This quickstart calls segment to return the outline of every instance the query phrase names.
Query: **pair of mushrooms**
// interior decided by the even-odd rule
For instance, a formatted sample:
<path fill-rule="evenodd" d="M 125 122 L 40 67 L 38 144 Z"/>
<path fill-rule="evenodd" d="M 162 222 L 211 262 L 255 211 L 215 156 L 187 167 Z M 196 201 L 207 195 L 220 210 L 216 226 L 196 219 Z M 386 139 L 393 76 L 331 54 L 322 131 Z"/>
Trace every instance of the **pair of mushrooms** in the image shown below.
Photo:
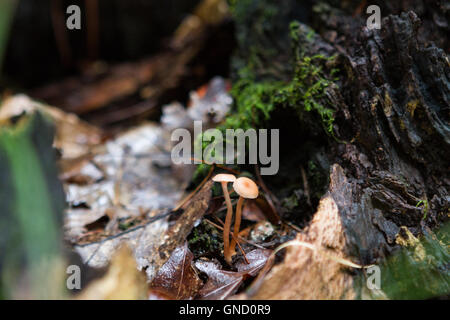
<path fill-rule="evenodd" d="M 254 181 L 246 177 L 237 178 L 231 174 L 218 174 L 211 180 L 221 183 L 224 196 L 227 208 L 227 212 L 223 232 L 224 252 L 224 256 L 227 263 L 231 264 L 231 259 L 235 252 L 236 240 L 238 236 L 241 220 L 242 207 L 245 199 L 254 199 L 258 197 L 258 188 Z M 233 190 L 240 196 L 236 208 L 236 214 L 233 234 L 234 236 L 230 244 L 230 230 L 233 211 L 230 197 L 227 186 L 228 182 L 233 182 Z"/>

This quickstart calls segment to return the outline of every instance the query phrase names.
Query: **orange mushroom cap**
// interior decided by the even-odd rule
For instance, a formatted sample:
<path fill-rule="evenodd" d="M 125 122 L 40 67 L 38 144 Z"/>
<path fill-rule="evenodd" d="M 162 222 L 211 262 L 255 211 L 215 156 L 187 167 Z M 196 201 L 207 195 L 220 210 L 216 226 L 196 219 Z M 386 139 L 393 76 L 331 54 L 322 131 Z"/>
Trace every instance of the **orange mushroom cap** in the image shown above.
<path fill-rule="evenodd" d="M 236 177 L 234 175 L 230 174 L 217 174 L 211 179 L 215 182 L 232 182 L 236 181 Z"/>
<path fill-rule="evenodd" d="M 249 178 L 245 177 L 240 177 L 233 183 L 233 187 L 236 193 L 240 195 L 241 197 L 249 199 L 254 199 L 258 197 L 259 193 L 258 188 L 255 182 Z"/>

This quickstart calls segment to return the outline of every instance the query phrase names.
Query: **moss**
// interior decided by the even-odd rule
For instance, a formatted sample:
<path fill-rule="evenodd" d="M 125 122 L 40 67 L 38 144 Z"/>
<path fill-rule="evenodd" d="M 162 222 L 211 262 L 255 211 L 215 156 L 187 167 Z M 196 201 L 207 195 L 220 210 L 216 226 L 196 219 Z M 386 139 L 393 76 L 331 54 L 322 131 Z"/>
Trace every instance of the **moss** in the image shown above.
<path fill-rule="evenodd" d="M 323 67 L 326 62 L 335 58 L 322 55 L 306 56 L 299 47 L 300 31 L 299 24 L 296 20 L 290 24 L 291 47 L 294 53 L 293 67 L 294 71 L 290 81 L 270 80 L 258 81 L 252 59 L 238 74 L 238 79 L 232 87 L 231 93 L 235 101 L 235 112 L 228 117 L 221 128 L 245 129 L 262 127 L 270 118 L 271 113 L 277 106 L 294 108 L 298 112 L 300 117 L 303 112 L 316 112 L 320 117 L 327 132 L 331 134 L 334 117 L 334 109 L 325 106 L 328 102 L 325 94 L 327 89 L 338 79 L 334 77 L 338 70 L 334 68 L 328 72 L 324 71 Z M 310 31 L 307 36 L 314 35 L 314 31 Z"/>
<path fill-rule="evenodd" d="M 204 221 L 202 221 L 191 233 L 188 237 L 188 241 L 189 247 L 193 253 L 196 258 L 203 256 L 216 256 L 221 254 L 221 250 L 223 246 L 220 233 L 216 228 Z"/>
<path fill-rule="evenodd" d="M 316 116 L 327 134 L 334 137 L 333 129 L 334 115 L 335 110 L 330 107 L 331 104 L 327 97 L 326 90 L 335 85 L 337 69 L 325 69 L 326 64 L 335 58 L 322 55 L 307 56 L 301 49 L 299 43 L 301 29 L 299 23 L 295 21 L 290 24 L 290 34 L 293 57 L 292 67 L 293 71 L 290 79 L 285 81 L 271 79 L 261 80 L 259 69 L 258 55 L 255 50 L 251 52 L 247 65 L 239 70 L 237 78 L 232 87 L 231 94 L 234 99 L 234 110 L 218 128 L 224 132 L 228 129 L 244 129 L 268 127 L 272 112 L 278 108 L 293 108 L 298 115 L 300 123 L 309 126 Z M 194 180 L 204 176 L 209 168 L 206 164 L 198 165 Z M 202 143 L 203 151 L 211 142 L 203 142 L 201 136 L 197 138 L 197 143 Z M 316 34 L 311 30 L 307 35 L 311 37 Z M 315 115 L 307 117 L 305 113 Z"/>
<path fill-rule="evenodd" d="M 245 129 L 262 127 L 270 118 L 271 112 L 279 106 L 284 107 L 294 108 L 301 119 L 304 112 L 314 112 L 318 114 L 324 126 L 326 132 L 330 135 L 333 131 L 334 113 L 334 109 L 328 108 L 324 104 L 326 89 L 332 85 L 333 81 L 326 77 L 319 62 L 321 62 L 333 59 L 320 55 L 309 57 L 302 57 L 295 63 L 295 74 L 293 78 L 288 84 L 280 81 L 272 81 L 256 82 L 254 78 L 248 75 L 248 70 L 243 70 L 243 76 L 233 86 L 231 93 L 235 101 L 236 111 L 228 117 L 224 123 L 219 128 L 231 128 L 235 129 L 240 128 Z"/>

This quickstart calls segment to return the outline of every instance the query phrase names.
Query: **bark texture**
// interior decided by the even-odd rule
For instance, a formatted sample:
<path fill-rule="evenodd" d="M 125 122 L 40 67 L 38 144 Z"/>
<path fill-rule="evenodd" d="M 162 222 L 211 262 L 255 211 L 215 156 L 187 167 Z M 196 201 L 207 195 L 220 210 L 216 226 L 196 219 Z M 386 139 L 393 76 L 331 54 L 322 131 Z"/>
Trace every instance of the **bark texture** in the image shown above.
<path fill-rule="evenodd" d="M 278 27 L 293 18 L 312 25 L 318 34 L 301 22 L 296 28 L 297 32 L 290 42 L 294 52 L 287 59 L 284 51 L 277 56 L 276 49 L 268 52 L 261 49 L 259 61 L 268 61 L 270 76 L 251 64 L 257 82 L 268 78 L 285 81 L 299 63 L 295 55 L 336 57 L 323 66 L 324 70 L 339 69 L 338 77 L 316 101 L 334 110 L 333 134 L 321 139 L 312 114 L 300 117 L 299 124 L 315 134 L 292 136 L 289 142 L 303 140 L 298 146 L 307 154 L 305 163 L 324 149 L 330 170 L 328 189 L 311 221 L 297 239 L 311 243 L 362 265 L 377 264 L 401 247 L 401 231 L 406 229 L 417 238 L 447 221 L 450 207 L 450 169 L 448 160 L 450 156 L 450 67 L 447 54 L 448 42 L 445 32 L 448 28 L 448 7 L 440 2 L 431 4 L 427 1 L 403 1 L 401 5 L 381 5 L 383 18 L 380 30 L 366 28 L 365 7 L 359 8 L 360 1 L 337 2 L 331 1 L 304 4 L 302 8 L 292 1 L 283 1 L 290 15 L 279 13 L 267 28 L 265 41 L 260 45 L 267 49 L 267 39 L 272 39 L 272 48 L 286 48 L 283 35 L 277 34 L 288 30 Z M 284 262 L 272 270 L 253 298 L 295 299 L 299 298 L 318 299 L 352 298 L 360 294 L 354 291 L 354 276 L 337 263 L 321 256 L 307 248 L 289 248 Z M 238 25 L 237 30 L 253 30 L 258 18 L 258 14 Z M 289 102 L 289 108 L 305 108 L 302 101 Z M 258 48 L 258 36 L 256 30 L 251 43 Z M 247 54 L 237 55 L 238 66 L 246 65 L 240 60 Z M 282 106 L 276 106 L 271 116 L 281 112 Z M 414 11 L 400 12 L 408 8 L 417 9 L 422 19 Z M 306 18 L 299 12 L 310 9 Z M 289 73 L 289 60 L 294 62 Z M 309 143 L 315 146 L 304 150 Z M 322 170 L 329 170 L 325 164 Z M 437 30 L 431 35 L 429 30 Z"/>

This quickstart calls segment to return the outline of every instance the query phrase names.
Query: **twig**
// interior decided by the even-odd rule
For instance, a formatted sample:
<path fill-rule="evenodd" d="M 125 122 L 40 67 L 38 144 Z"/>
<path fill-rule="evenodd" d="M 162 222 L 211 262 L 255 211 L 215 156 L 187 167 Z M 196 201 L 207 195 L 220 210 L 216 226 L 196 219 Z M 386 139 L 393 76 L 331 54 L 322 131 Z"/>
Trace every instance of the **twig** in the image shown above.
<path fill-rule="evenodd" d="M 289 222 L 282 220 L 282 223 L 294 230 L 300 233 L 302 233 L 302 230 L 297 226 Z"/>
<path fill-rule="evenodd" d="M 149 220 L 144 223 L 134 227 L 128 229 L 124 231 L 97 241 L 92 242 L 84 244 L 74 244 L 79 247 L 83 247 L 97 243 L 102 243 L 122 236 L 126 234 L 137 230 L 141 228 L 145 228 L 148 225 L 156 221 L 164 218 L 172 214 L 176 210 L 172 210 L 153 217 L 149 218 Z"/>
<path fill-rule="evenodd" d="M 303 183 L 304 189 L 307 199 L 307 203 L 311 208 L 312 204 L 311 206 L 310 194 L 310 191 L 307 178 L 306 173 L 303 167 L 304 166 L 300 166 Z"/>
<path fill-rule="evenodd" d="M 257 177 L 258 183 L 264 191 L 268 196 L 269 204 L 275 209 L 273 202 L 276 202 L 278 206 L 279 202 L 279 201 L 267 187 L 264 182 L 262 178 L 260 172 L 259 167 L 256 163 L 255 168 L 255 172 Z M 277 210 L 274 211 L 278 214 Z"/>
<path fill-rule="evenodd" d="M 232 237 L 236 242 L 240 250 L 243 255 L 244 259 L 247 264 L 249 264 L 249 262 L 244 251 L 240 245 L 239 242 L 234 235 L 234 233 L 230 231 L 230 234 Z M 221 227 L 218 225 L 207 219 L 205 219 L 206 222 L 219 229 L 223 231 L 223 227 Z M 240 239 L 244 241 L 245 242 L 249 242 L 244 239 L 238 236 L 238 239 Z M 223 223 L 220 219 L 216 218 L 222 223 L 223 225 Z"/>

